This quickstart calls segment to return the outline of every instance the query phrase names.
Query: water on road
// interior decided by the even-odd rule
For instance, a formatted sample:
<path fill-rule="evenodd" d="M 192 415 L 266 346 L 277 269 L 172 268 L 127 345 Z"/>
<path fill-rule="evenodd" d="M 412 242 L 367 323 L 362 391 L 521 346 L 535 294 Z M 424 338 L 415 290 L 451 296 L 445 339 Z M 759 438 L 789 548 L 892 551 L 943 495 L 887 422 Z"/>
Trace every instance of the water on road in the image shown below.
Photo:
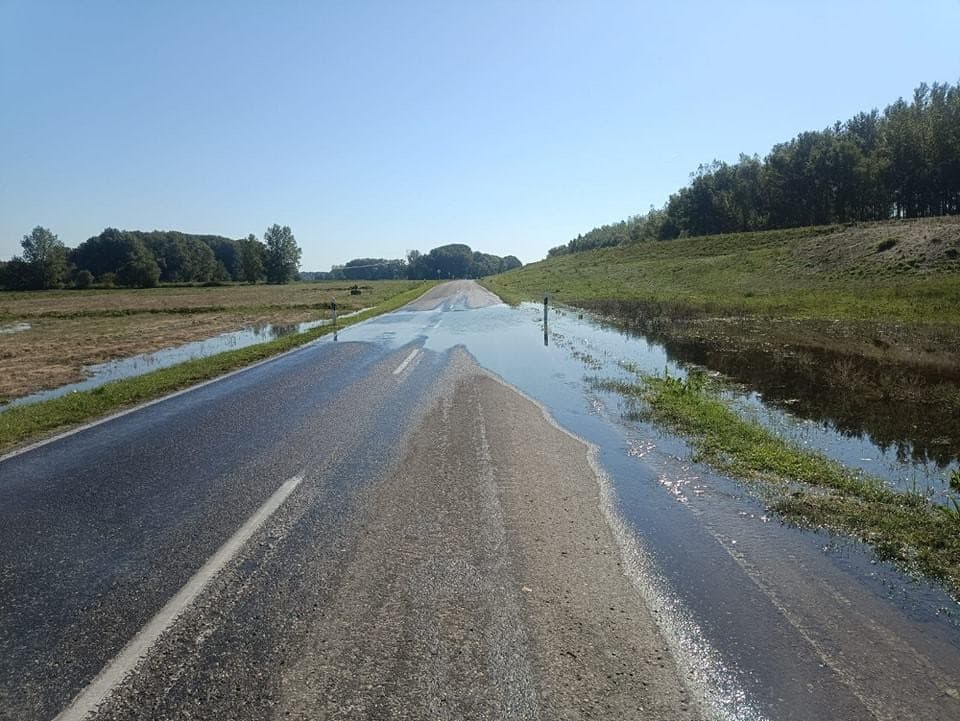
<path fill-rule="evenodd" d="M 853 718 L 866 707 L 875 719 L 960 718 L 960 607 L 937 586 L 910 578 L 879 561 L 859 543 L 820 532 L 802 531 L 782 525 L 736 483 L 690 461 L 685 443 L 644 423 L 629 420 L 620 397 L 593 389 L 589 377 L 623 375 L 621 363 L 626 360 L 648 372 L 684 373 L 660 345 L 612 330 L 571 312 L 550 313 L 549 335 L 544 335 L 542 306 L 526 304 L 514 309 L 501 305 L 479 308 L 448 302 L 433 310 L 400 311 L 345 330 L 338 339 L 399 348 L 408 344 L 441 354 L 463 345 L 482 365 L 545 406 L 561 425 L 598 447 L 599 459 L 609 483 L 609 521 L 617 527 L 635 586 L 658 614 L 686 673 L 701 690 L 719 719 L 770 719 Z M 902 470 L 902 464 L 865 440 L 847 442 L 828 429 L 808 429 L 798 439 L 845 461 L 877 457 L 884 460 L 869 467 Z M 790 420 L 764 408 L 769 424 L 790 427 Z"/>

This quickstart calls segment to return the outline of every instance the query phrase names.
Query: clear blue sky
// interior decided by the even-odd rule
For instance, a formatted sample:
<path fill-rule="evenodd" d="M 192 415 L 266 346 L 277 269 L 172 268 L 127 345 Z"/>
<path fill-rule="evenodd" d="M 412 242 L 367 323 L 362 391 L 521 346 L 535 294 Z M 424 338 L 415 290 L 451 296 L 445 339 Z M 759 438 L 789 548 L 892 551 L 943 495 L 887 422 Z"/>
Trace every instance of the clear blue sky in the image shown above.
<path fill-rule="evenodd" d="M 921 81 L 960 81 L 960 0 L 749 2 L 465 2 L 269 2 L 0 0 L 0 259 L 20 252 L 19 239 L 37 224 L 49 227 L 70 247 L 108 227 L 260 236 L 271 223 L 290 225 L 303 249 L 303 270 L 323 270 L 357 256 L 394 257 L 452 242 L 529 262 L 589 228 L 662 205 L 702 161 L 735 160 L 740 152 L 765 154 L 773 144 L 909 95 Z"/>

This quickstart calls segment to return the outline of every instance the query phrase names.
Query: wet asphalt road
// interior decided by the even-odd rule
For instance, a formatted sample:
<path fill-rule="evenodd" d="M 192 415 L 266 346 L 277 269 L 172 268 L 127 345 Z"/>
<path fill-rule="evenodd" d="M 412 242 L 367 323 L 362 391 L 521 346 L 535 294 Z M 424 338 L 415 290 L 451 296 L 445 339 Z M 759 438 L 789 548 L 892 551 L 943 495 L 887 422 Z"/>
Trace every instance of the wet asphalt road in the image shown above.
<path fill-rule="evenodd" d="M 369 345 L 329 343 L 308 348 L 268 364 L 89 429 L 0 463 L 0 546 L 3 550 L 0 596 L 0 719 L 52 719 L 188 579 L 287 478 L 304 473 L 303 491 L 289 502 L 309 506 L 324 532 L 325 547 L 337 547 L 358 489 L 379 477 L 401 447 L 397 437 L 414 414 L 441 358 L 423 358 L 400 383 L 391 375 L 403 354 L 386 354 Z M 255 555 L 269 553 L 269 542 L 261 538 L 251 545 Z"/>
<path fill-rule="evenodd" d="M 406 718 L 631 718 L 652 713 L 665 720 L 696 718 L 697 712 L 653 618 L 621 572 L 617 545 L 598 510 L 597 487 L 585 445 L 549 424 L 538 407 L 484 374 L 462 350 L 427 351 L 422 334 L 401 347 L 365 343 L 323 342 L 0 461 L 0 719 Z M 296 488 L 144 647 L 129 651 L 195 580 L 209 562 L 279 488 Z M 441 296 L 425 306 L 464 309 L 470 298 Z M 424 334 L 438 322 L 434 314 L 424 314 Z M 133 652 L 133 671 L 116 663 Z M 535 443 L 540 455 L 523 452 Z"/>
<path fill-rule="evenodd" d="M 564 378 L 555 347 L 534 358 L 538 330 L 524 314 L 462 312 L 471 302 L 454 285 L 421 303 L 422 313 L 393 314 L 326 341 L 0 462 L 0 719 L 54 719 L 124 648 L 276 491 L 295 478 L 299 484 L 176 618 L 95 717 L 103 719 L 424 718 L 695 718 L 705 696 L 713 719 L 954 719 L 959 704 L 956 633 L 925 617 L 914 618 L 820 548 L 819 538 L 756 520 L 763 511 L 723 480 L 697 470 L 707 494 L 687 507 L 662 490 L 663 479 L 691 476 L 671 440 L 647 433 L 642 460 L 622 452 L 625 440 L 601 414 L 568 411 L 586 403 L 580 385 Z M 456 345 L 472 328 L 468 348 L 479 360 L 537 397 L 560 399 L 553 411 L 565 426 L 596 442 L 616 493 L 604 502 L 583 446 L 546 422 L 535 405 L 487 377 Z"/>

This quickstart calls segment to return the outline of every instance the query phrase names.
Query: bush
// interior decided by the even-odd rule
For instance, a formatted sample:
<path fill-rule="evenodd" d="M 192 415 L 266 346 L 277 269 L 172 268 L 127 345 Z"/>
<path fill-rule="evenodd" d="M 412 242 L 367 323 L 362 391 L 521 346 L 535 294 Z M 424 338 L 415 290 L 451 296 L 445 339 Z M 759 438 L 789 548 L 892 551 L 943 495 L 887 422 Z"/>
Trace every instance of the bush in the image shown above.
<path fill-rule="evenodd" d="M 74 281 L 74 286 L 78 289 L 87 289 L 92 286 L 94 279 L 93 274 L 88 270 L 85 269 L 78 272 Z"/>

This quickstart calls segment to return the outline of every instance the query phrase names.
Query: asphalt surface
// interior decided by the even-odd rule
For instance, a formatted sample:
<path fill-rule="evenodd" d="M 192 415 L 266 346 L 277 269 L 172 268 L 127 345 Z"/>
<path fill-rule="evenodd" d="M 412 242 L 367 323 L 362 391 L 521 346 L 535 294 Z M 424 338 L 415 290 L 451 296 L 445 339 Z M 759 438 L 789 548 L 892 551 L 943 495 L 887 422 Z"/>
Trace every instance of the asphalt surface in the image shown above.
<path fill-rule="evenodd" d="M 472 282 L 439 286 L 403 312 L 388 314 L 285 356 L 0 461 L 0 719 L 83 719 L 126 719 L 637 718 L 648 719 L 952 721 L 960 717 L 960 634 L 954 602 L 932 586 L 904 577 L 852 541 L 780 525 L 740 485 L 692 462 L 680 441 L 630 419 L 616 399 L 591 390 L 583 376 L 611 372 L 619 360 L 659 351 L 559 312 L 545 332 L 541 307 L 508 309 Z"/>
<path fill-rule="evenodd" d="M 6 459 L 0 465 L 0 719 L 83 718 L 84 690 L 117 676 L 92 703 L 90 717 L 103 719 L 274 718 L 693 718 L 697 711 L 651 614 L 621 572 L 619 550 L 599 510 L 597 481 L 585 445 L 552 425 L 538 406 L 484 373 L 458 348 L 441 354 L 424 348 L 422 337 L 397 348 L 368 343 L 324 342 Z M 280 488 L 294 488 L 182 606 L 168 614 L 171 605 Z M 421 303 L 420 308 L 462 309 L 486 305 L 496 300 L 472 284 L 452 284 Z M 170 616 L 138 651 L 131 669 L 116 671 L 116 660 L 164 614 Z"/>

